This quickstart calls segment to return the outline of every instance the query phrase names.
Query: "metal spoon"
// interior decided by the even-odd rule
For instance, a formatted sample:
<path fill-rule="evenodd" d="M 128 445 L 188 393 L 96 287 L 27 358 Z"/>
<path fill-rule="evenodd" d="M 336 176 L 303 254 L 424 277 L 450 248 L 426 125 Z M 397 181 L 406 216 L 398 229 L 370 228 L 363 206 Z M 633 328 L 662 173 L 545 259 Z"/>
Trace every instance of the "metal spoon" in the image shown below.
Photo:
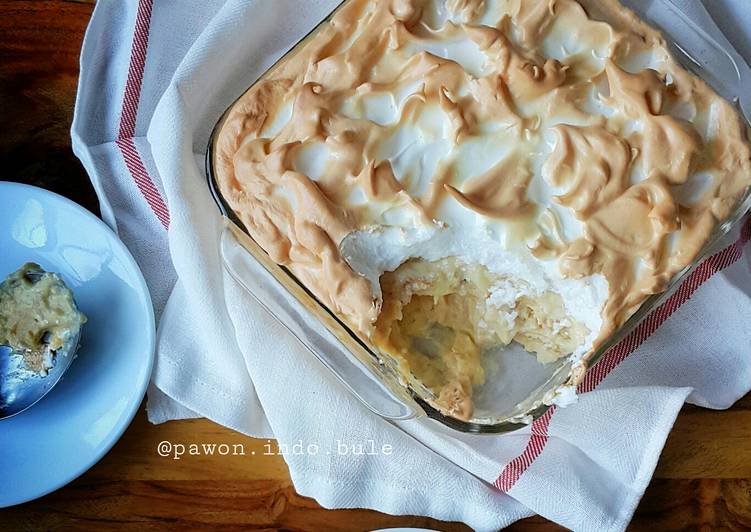
<path fill-rule="evenodd" d="M 75 357 L 80 341 L 80 331 L 77 336 L 68 341 L 66 345 L 52 354 L 52 367 L 47 370 L 47 376 L 42 376 L 26 369 L 21 353 L 14 352 L 9 346 L 0 345 L 0 421 L 20 413 L 34 405 L 50 392 L 55 385 L 60 381 Z"/>
<path fill-rule="evenodd" d="M 61 349 L 49 352 L 52 367 L 47 370 L 47 374 L 43 376 L 28 369 L 22 354 L 5 345 L 0 345 L 0 421 L 18 414 L 30 408 L 47 395 L 62 378 L 74 359 L 80 343 L 81 328 L 76 335 L 69 339 Z M 25 276 L 32 282 L 38 281 L 46 272 L 42 270 L 30 270 L 25 271 Z"/>

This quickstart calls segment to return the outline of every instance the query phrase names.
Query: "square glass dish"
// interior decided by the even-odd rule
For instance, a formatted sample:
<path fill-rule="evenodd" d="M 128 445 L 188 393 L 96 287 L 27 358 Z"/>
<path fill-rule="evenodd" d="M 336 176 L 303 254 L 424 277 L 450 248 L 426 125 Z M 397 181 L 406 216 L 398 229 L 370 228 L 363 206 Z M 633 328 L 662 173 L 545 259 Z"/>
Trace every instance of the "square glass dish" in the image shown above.
<path fill-rule="evenodd" d="M 598 343 L 595 349 L 580 358 L 565 356 L 543 364 L 514 343 L 487 356 L 493 367 L 491 377 L 473 391 L 474 411 L 467 419 L 449 414 L 437 405 L 436 393 L 411 374 L 402 370 L 398 361 L 350 326 L 314 295 L 310 288 L 286 267 L 280 266 L 253 237 L 223 195 L 218 181 L 217 142 L 234 102 L 215 126 L 207 151 L 206 166 L 209 188 L 227 222 L 221 241 L 222 259 L 229 273 L 258 301 L 283 324 L 369 408 L 385 418 L 397 420 L 426 415 L 461 432 L 496 433 L 518 429 L 540 416 L 552 405 L 567 397 L 562 391 L 573 391 L 584 375 L 608 350 L 620 341 L 647 315 L 669 297 L 675 287 L 706 257 L 751 208 L 751 192 L 748 188 L 723 221 L 715 225 L 690 263 L 672 275 L 664 284 L 664 290 L 648 297 L 617 327 Z M 746 123 L 751 109 L 751 96 L 742 90 L 742 84 L 750 82 L 748 67 L 734 51 L 726 49 L 685 15 L 671 0 L 631 1 L 622 2 L 643 20 L 660 30 L 671 54 L 684 68 L 704 81 L 723 98 L 736 104 Z M 335 14 L 355 0 L 345 0 L 332 14 L 274 65 L 257 83 L 283 68 L 293 55 L 302 51 L 330 21 Z M 591 18 L 598 21 L 597 2 L 583 1 Z M 485 2 L 475 2 L 485 10 Z M 394 2 L 405 6 L 411 2 Z M 430 50 L 440 56 L 441 50 Z"/>

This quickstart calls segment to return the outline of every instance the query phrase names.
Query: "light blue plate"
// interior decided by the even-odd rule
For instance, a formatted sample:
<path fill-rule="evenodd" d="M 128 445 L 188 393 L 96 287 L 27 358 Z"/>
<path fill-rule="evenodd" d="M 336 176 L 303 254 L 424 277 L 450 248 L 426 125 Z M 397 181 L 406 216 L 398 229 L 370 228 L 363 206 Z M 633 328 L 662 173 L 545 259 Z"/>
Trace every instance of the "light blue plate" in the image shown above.
<path fill-rule="evenodd" d="M 135 261 L 120 240 L 101 220 L 71 201 L 43 189 L 0 181 L 0 279 L 28 261 L 36 262 L 49 271 L 58 272 L 73 291 L 76 302 L 89 321 L 83 328 L 80 350 L 64 378 L 44 399 L 27 411 L 0 422 L 0 507 L 10 506 L 37 498 L 65 485 L 85 472 L 108 452 L 130 423 L 143 399 L 153 366 L 155 342 L 154 315 L 147 287 Z"/>

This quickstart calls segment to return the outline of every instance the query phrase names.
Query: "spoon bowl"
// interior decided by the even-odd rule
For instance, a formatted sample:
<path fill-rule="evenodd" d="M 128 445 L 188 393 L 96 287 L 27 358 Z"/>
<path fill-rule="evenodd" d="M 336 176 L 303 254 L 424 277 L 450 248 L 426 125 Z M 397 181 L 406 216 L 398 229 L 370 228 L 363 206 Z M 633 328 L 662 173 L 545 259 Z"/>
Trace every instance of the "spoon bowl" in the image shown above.
<path fill-rule="evenodd" d="M 70 339 L 64 347 L 51 353 L 52 361 L 52 367 L 47 370 L 47 374 L 43 376 L 26 368 L 22 355 L 5 345 L 0 345 L 0 421 L 14 416 L 32 407 L 47 395 L 63 377 L 72 363 L 79 347 L 81 334 L 79 329 L 78 334 Z"/>

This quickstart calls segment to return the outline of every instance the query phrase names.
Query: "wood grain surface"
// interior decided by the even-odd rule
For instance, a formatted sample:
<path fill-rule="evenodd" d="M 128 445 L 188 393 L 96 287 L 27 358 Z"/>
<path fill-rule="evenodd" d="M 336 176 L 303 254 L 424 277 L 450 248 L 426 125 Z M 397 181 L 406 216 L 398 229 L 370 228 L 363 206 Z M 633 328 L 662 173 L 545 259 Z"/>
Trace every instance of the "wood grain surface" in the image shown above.
<path fill-rule="evenodd" d="M 250 439 L 205 420 L 174 422 L 159 426 L 148 424 L 143 407 L 123 438 L 99 464 L 69 486 L 32 503 L 0 511 L 0 530 L 176 529 L 243 528 L 262 530 L 321 530 L 344 531 L 403 526 L 423 527 L 449 531 L 468 530 L 464 525 L 417 517 L 391 516 L 367 510 L 328 510 L 294 492 L 285 463 L 273 441 Z M 4 171 L 0 178 L 30 183 L 54 190 L 97 212 L 96 197 L 81 166 L 70 150 L 69 131 L 75 94 L 80 43 L 94 4 L 90 1 L 0 0 L 0 121 L 4 129 L 0 139 L 0 161 Z M 728 411 L 718 412 L 685 406 L 670 436 L 652 481 L 632 523 L 632 530 L 751 530 L 751 397 L 746 397 Z M 157 446 L 161 442 L 244 445 L 245 456 L 184 456 L 179 460 L 158 455 Z M 548 531 L 561 529 L 539 516 L 512 525 L 511 530 Z"/>

